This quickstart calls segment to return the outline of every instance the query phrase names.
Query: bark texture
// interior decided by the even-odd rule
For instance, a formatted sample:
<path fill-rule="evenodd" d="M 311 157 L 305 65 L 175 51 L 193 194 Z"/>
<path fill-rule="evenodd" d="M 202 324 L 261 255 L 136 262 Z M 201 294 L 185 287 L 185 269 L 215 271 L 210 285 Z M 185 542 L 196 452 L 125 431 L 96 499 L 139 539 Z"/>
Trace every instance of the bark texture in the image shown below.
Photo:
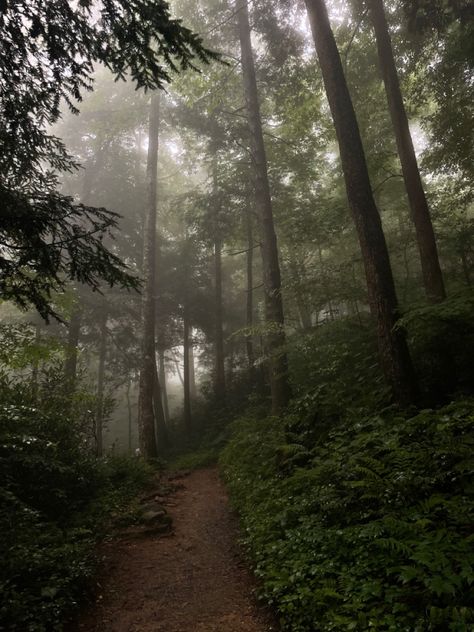
<path fill-rule="evenodd" d="M 155 346 L 156 276 L 156 259 L 157 173 L 159 120 L 160 116 L 159 93 L 154 93 L 151 98 L 149 124 L 149 144 L 148 148 L 146 181 L 147 185 L 147 206 L 144 241 L 143 272 L 144 283 L 143 290 L 142 319 L 142 349 L 139 388 L 138 416 L 139 444 L 142 455 L 146 458 L 155 458 L 158 453 L 155 430 L 155 415 L 153 398 L 156 376 Z"/>
<path fill-rule="evenodd" d="M 387 99 L 394 131 L 413 222 L 415 227 L 417 243 L 419 251 L 424 285 L 427 297 L 432 302 L 441 302 L 446 296 L 445 289 L 431 216 L 422 181 L 410 131 L 394 57 L 390 34 L 384 9 L 383 0 L 370 0 L 369 4 L 370 14 L 375 33 L 378 52 L 379 63 L 384 82 Z"/>
<path fill-rule="evenodd" d="M 159 382 L 161 387 L 162 399 L 163 411 L 166 425 L 168 424 L 170 417 L 169 413 L 169 409 L 167 389 L 166 374 L 165 357 L 165 353 L 162 347 L 159 350 Z"/>
<path fill-rule="evenodd" d="M 155 421 L 155 427 L 156 441 L 159 449 L 162 446 L 168 447 L 170 444 L 169 435 L 164 412 L 162 388 L 159 376 L 157 363 L 155 358 L 154 376 L 153 405 Z"/>
<path fill-rule="evenodd" d="M 278 415 L 287 405 L 291 395 L 288 372 L 288 363 L 285 349 L 286 339 L 284 328 L 284 316 L 281 292 L 281 280 L 277 241 L 274 225 L 272 204 L 262 126 L 252 46 L 248 7 L 246 0 L 237 0 L 237 11 L 240 41 L 244 89 L 251 143 L 251 156 L 253 169 L 255 192 L 255 208 L 259 224 L 260 233 L 265 303 L 265 318 L 268 330 L 265 341 L 265 349 L 269 359 L 270 386 L 271 390 L 272 412 Z"/>
<path fill-rule="evenodd" d="M 215 362 L 214 391 L 217 402 L 221 404 L 225 401 L 225 391 L 226 387 L 225 372 L 224 342 L 223 323 L 223 305 L 222 282 L 222 244 L 220 238 L 216 235 L 214 243 L 214 263 L 215 285 L 214 307 L 215 317 Z"/>
<path fill-rule="evenodd" d="M 246 255 L 246 269 L 247 285 L 246 308 L 246 327 L 250 329 L 253 327 L 253 259 L 254 244 L 253 231 L 252 214 L 249 206 L 246 211 L 247 252 Z M 255 361 L 253 341 L 253 335 L 249 332 L 246 336 L 246 349 L 249 369 L 253 374 Z"/>
<path fill-rule="evenodd" d="M 364 263 L 370 307 L 377 324 L 379 349 L 382 367 L 387 381 L 397 402 L 406 406 L 416 400 L 417 392 L 416 383 L 408 349 L 403 333 L 395 327 L 398 319 L 398 306 L 391 266 L 380 217 L 373 195 L 357 120 L 345 78 L 339 53 L 330 24 L 326 6 L 324 0 L 305 0 L 313 36 L 322 72 L 325 87 L 337 135 L 348 200 L 357 231 Z"/>

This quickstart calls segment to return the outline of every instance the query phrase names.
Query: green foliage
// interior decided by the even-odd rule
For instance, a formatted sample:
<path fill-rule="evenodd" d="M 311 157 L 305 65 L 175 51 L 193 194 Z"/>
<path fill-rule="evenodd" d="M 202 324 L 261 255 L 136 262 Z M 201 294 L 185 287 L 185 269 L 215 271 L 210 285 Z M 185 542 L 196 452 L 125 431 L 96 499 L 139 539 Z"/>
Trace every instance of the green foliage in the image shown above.
<path fill-rule="evenodd" d="M 26 309 L 31 305 L 35 306 L 43 317 L 59 316 L 52 305 L 51 293 L 65 290 L 69 279 L 89 286 L 97 291 L 103 281 L 111 286 L 116 284 L 123 288 L 139 288 L 139 280 L 129 273 L 127 266 L 105 246 L 104 236 L 109 236 L 118 225 L 119 216 L 115 213 L 102 209 L 75 204 L 73 199 L 54 192 L 45 193 L 32 201 L 31 195 L 12 194 L 0 185 L 0 199 L 2 203 L 2 223 L 0 233 L 2 252 L 0 259 L 0 294 L 3 299 L 14 301 L 21 309 Z"/>
<path fill-rule="evenodd" d="M 474 380 L 474 367 L 472 361 L 474 349 L 474 295 L 471 291 L 452 296 L 441 304 L 426 306 L 411 310 L 399 321 L 399 326 L 405 329 L 424 395 L 429 403 L 440 402 L 460 391 L 471 393 Z"/>
<path fill-rule="evenodd" d="M 235 425 L 233 438 L 223 453 L 221 461 L 234 503 L 241 516 L 246 542 L 262 585 L 263 597 L 279 611 L 284 629 L 297 632 L 364 630 L 409 631 L 469 631 L 474 627 L 474 561 L 472 527 L 474 516 L 474 486 L 472 456 L 474 445 L 474 401 L 465 399 L 437 411 L 426 410 L 409 419 L 391 413 L 352 420 L 329 429 L 315 441 L 310 452 L 290 430 L 294 419 L 243 419 Z"/>
<path fill-rule="evenodd" d="M 215 448 L 202 448 L 195 451 L 178 456 L 170 461 L 169 466 L 170 470 L 193 470 L 216 464 L 219 457 L 219 451 Z"/>
<path fill-rule="evenodd" d="M 347 409 L 372 410 L 378 407 L 387 395 L 380 374 L 378 363 L 377 346 L 372 323 L 368 318 L 363 322 L 357 322 L 352 317 L 324 323 L 308 333 L 296 334 L 290 342 L 290 365 L 292 380 L 296 393 L 296 400 L 293 405 L 293 410 L 300 413 L 314 414 L 315 409 L 319 417 L 331 421 L 346 413 Z M 370 382 L 371 388 L 366 387 Z"/>
<path fill-rule="evenodd" d="M 103 209 L 77 204 L 77 200 L 58 192 L 58 172 L 70 172 L 77 169 L 76 161 L 68 154 L 62 141 L 47 129 L 61 117 L 61 104 L 65 102 L 71 111 L 77 112 L 76 104 L 82 100 L 83 93 L 92 89 L 94 64 L 100 63 L 107 67 L 116 79 L 131 78 L 137 87 L 160 89 L 173 73 L 195 67 L 196 62 L 206 63 L 218 56 L 204 47 L 202 39 L 171 16 L 169 4 L 162 0 L 140 0 L 131 4 L 122 0 L 103 3 L 95 7 L 87 0 L 74 4 L 63 0 L 47 4 L 35 0 L 0 4 L 0 39 L 1 43 L 0 80 L 3 89 L 0 105 L 0 202 L 2 209 L 0 272 L 0 293 L 21 307 L 33 304 L 45 318 L 55 313 L 50 300 L 50 292 L 64 289 L 65 277 L 98 288 L 101 279 L 127 287 L 137 287 L 137 282 L 114 252 L 103 243 L 117 225 L 117 214 Z"/>
<path fill-rule="evenodd" d="M 112 513 L 119 517 L 126 511 L 128 500 L 147 483 L 154 469 L 138 459 L 113 459 L 102 462 L 94 461 L 87 448 L 87 443 L 80 442 L 81 428 L 71 415 L 47 414 L 34 407 L 3 404 L 0 408 L 0 533 L 0 553 L 2 560 L 0 571 L 0 621 L 9 630 L 39 632 L 62 629 L 61 621 L 66 613 L 75 607 L 85 591 L 96 564 L 94 549 L 97 538 L 102 535 Z"/>

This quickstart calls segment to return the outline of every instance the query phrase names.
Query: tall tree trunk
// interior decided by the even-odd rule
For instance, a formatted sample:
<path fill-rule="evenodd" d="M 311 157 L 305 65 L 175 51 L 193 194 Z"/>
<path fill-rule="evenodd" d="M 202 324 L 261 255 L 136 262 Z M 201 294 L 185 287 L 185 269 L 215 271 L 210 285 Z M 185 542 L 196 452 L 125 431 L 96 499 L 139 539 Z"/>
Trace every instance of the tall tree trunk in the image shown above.
<path fill-rule="evenodd" d="M 130 377 L 127 382 L 126 395 L 127 408 L 128 416 L 128 452 L 130 456 L 132 453 L 132 409 L 130 395 L 131 385 L 132 383 Z"/>
<path fill-rule="evenodd" d="M 307 305 L 301 290 L 301 278 L 304 274 L 302 274 L 294 255 L 293 250 L 290 248 L 289 257 L 289 266 L 291 274 L 295 284 L 295 292 L 296 304 L 302 329 L 305 331 L 309 331 L 312 326 L 311 313 Z"/>
<path fill-rule="evenodd" d="M 214 300 L 215 322 L 215 359 L 214 392 L 217 402 L 222 405 L 225 400 L 225 369 L 224 346 L 223 321 L 222 273 L 222 246 L 220 238 L 216 235 L 214 243 L 215 292 Z"/>
<path fill-rule="evenodd" d="M 249 20 L 248 5 L 247 0 L 237 0 L 237 7 L 244 88 L 251 141 L 252 145 L 251 150 L 255 182 L 255 193 L 256 209 L 261 235 L 261 247 L 265 301 L 265 319 L 269 329 L 266 338 L 266 350 L 269 357 L 270 380 L 272 407 L 273 414 L 279 414 L 287 405 L 291 395 L 289 381 L 287 356 L 285 351 L 286 341 L 282 298 L 281 293 L 281 281 L 277 241 L 274 225 L 266 156 L 262 128 Z"/>
<path fill-rule="evenodd" d="M 159 350 L 159 382 L 161 386 L 162 399 L 163 411 L 166 425 L 168 424 L 170 419 L 167 389 L 165 357 L 164 348 L 163 350 L 162 346 Z"/>
<path fill-rule="evenodd" d="M 324 291 L 324 294 L 326 302 L 326 307 L 325 316 L 328 312 L 331 321 L 334 321 L 334 312 L 331 297 L 331 288 L 325 268 L 323 255 L 322 248 L 320 244 L 318 244 L 318 256 L 320 267 L 320 277 Z"/>
<path fill-rule="evenodd" d="M 96 452 L 98 457 L 102 457 L 103 453 L 103 431 L 104 409 L 104 395 L 105 373 L 105 367 L 107 344 L 107 313 L 105 312 L 101 315 L 100 330 L 99 357 L 97 389 L 97 404 L 95 429 L 96 443 Z"/>
<path fill-rule="evenodd" d="M 177 372 L 179 380 L 184 389 L 184 379 L 181 371 L 180 364 L 180 359 L 178 355 L 178 357 L 174 356 L 173 359 Z"/>
<path fill-rule="evenodd" d="M 191 403 L 190 382 L 189 359 L 190 329 L 191 331 L 189 313 L 188 298 L 186 295 L 183 308 L 183 339 L 184 371 L 183 379 L 184 401 L 184 426 L 189 433 L 192 429 L 192 418 Z"/>
<path fill-rule="evenodd" d="M 95 143 L 95 147 L 93 155 L 86 165 L 83 182 L 81 202 L 86 205 L 91 205 L 95 186 L 104 168 L 107 154 L 111 141 L 102 137 L 98 137 Z"/>
<path fill-rule="evenodd" d="M 226 357 L 226 383 L 230 389 L 233 381 L 234 367 L 235 341 L 233 337 L 229 342 L 228 349 Z"/>
<path fill-rule="evenodd" d="M 157 367 L 156 358 L 155 358 L 153 396 L 153 404 L 155 420 L 155 433 L 158 449 L 162 446 L 169 447 L 170 443 L 169 439 L 168 430 L 165 418 L 163 402 L 163 395 Z"/>
<path fill-rule="evenodd" d="M 157 208 L 157 175 L 159 120 L 160 116 L 159 93 L 155 92 L 151 98 L 149 125 L 149 140 L 147 160 L 147 208 L 145 230 L 143 266 L 144 285 L 143 290 L 142 317 L 142 350 L 139 389 L 138 416 L 139 440 L 141 453 L 146 458 L 155 458 L 158 453 L 155 435 L 155 422 L 153 398 L 156 376 L 155 341 L 156 303 L 155 299 L 156 287 L 156 230 Z"/>
<path fill-rule="evenodd" d="M 253 257 L 254 245 L 252 219 L 252 215 L 250 205 L 246 211 L 247 252 L 246 255 L 246 273 L 247 281 L 246 304 L 246 326 L 250 331 L 253 327 Z M 253 334 L 249 331 L 246 336 L 246 348 L 249 370 L 253 375 L 255 359 L 253 343 Z"/>
<path fill-rule="evenodd" d="M 68 336 L 66 350 L 66 356 L 64 366 L 64 373 L 67 392 L 71 394 L 74 392 L 77 375 L 77 369 L 78 349 L 82 319 L 82 306 L 78 302 L 72 312 L 68 327 Z"/>
<path fill-rule="evenodd" d="M 38 397 L 39 383 L 39 370 L 40 362 L 36 353 L 32 363 L 31 388 L 31 392 L 33 401 L 37 402 Z M 34 344 L 38 347 L 40 343 L 41 339 L 41 327 L 40 323 L 36 323 L 35 328 L 35 333 Z"/>
<path fill-rule="evenodd" d="M 219 405 L 224 405 L 226 391 L 225 368 L 224 336 L 223 327 L 223 301 L 222 278 L 222 243 L 220 223 L 220 200 L 217 171 L 217 157 L 214 158 L 212 170 L 214 202 L 213 217 L 214 245 L 214 316 L 215 320 L 214 369 L 214 396 Z"/>
<path fill-rule="evenodd" d="M 192 402 L 196 400 L 197 396 L 196 379 L 195 365 L 194 358 L 194 343 L 192 333 L 192 328 L 191 328 L 189 340 L 189 348 L 188 352 L 189 358 L 189 365 L 190 387 L 190 397 Z"/>
<path fill-rule="evenodd" d="M 410 404 L 416 399 L 417 389 L 409 352 L 403 333 L 395 327 L 398 317 L 398 306 L 391 266 L 379 213 L 374 200 L 359 129 L 355 113 L 344 75 L 340 57 L 330 23 L 324 0 L 305 0 L 314 40 L 323 76 L 324 83 L 337 135 L 349 204 L 357 230 L 365 268 L 370 306 L 377 323 L 379 348 L 382 366 L 387 382 L 391 386 L 395 399 L 402 405 Z"/>
<path fill-rule="evenodd" d="M 142 176 L 142 162 L 141 158 L 142 140 L 142 128 L 135 132 L 135 167 L 135 187 L 138 189 L 140 185 Z"/>
<path fill-rule="evenodd" d="M 468 259 L 464 245 L 462 245 L 460 251 L 460 255 L 462 266 L 463 273 L 465 281 L 468 287 L 471 287 L 472 283 L 471 282 L 471 273 L 469 264 Z"/>
<path fill-rule="evenodd" d="M 404 180 L 416 233 L 425 290 L 428 298 L 432 302 L 439 302 L 445 299 L 446 294 L 438 254 L 437 245 L 428 204 L 422 182 L 411 135 L 394 58 L 389 30 L 384 9 L 383 0 L 369 0 L 370 13 L 375 33 L 378 52 L 379 63 L 384 83 L 392 122 L 395 134 Z"/>

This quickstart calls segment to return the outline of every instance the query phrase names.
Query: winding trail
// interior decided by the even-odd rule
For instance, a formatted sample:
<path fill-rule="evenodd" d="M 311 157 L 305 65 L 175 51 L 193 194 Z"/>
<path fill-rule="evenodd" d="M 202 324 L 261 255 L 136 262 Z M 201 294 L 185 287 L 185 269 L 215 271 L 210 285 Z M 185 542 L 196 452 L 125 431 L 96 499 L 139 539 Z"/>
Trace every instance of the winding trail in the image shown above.
<path fill-rule="evenodd" d="M 71 627 L 70 632 L 261 632 L 277 631 L 277 627 L 268 612 L 258 605 L 254 596 L 255 582 L 242 560 L 237 543 L 238 535 L 236 521 L 229 507 L 225 489 L 214 467 L 193 472 L 181 480 L 180 488 L 168 498 L 167 509 L 173 520 L 173 533 L 165 537 L 150 536 L 133 540 L 121 539 L 105 544 L 105 565 L 97 602 Z"/>

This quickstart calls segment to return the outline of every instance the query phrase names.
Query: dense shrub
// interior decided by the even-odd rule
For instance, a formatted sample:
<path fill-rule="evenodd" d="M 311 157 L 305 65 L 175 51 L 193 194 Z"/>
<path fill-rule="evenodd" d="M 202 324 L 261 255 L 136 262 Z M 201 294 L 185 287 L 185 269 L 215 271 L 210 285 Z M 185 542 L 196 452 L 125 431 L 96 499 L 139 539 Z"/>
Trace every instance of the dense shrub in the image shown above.
<path fill-rule="evenodd" d="M 308 449 L 292 431 L 299 419 L 244 419 L 235 425 L 234 436 L 222 455 L 222 466 L 234 503 L 241 516 L 246 540 L 265 597 L 280 613 L 284 629 L 299 632 L 363 630 L 398 631 L 466 631 L 474 629 L 474 537 L 471 530 L 474 519 L 473 453 L 474 445 L 474 401 L 468 400 L 454 403 L 438 411 L 426 410 L 409 419 L 391 412 L 339 424 L 314 437 L 314 446 Z"/>
<path fill-rule="evenodd" d="M 34 632 L 62 630 L 61 621 L 65 613 L 74 608 L 82 595 L 95 568 L 94 548 L 112 512 L 121 512 L 129 499 L 149 480 L 152 470 L 139 459 L 113 459 L 98 461 L 91 456 L 86 443 L 81 443 L 81 433 L 71 414 L 50 415 L 28 406 L 2 405 L 0 409 L 0 556 L 0 629 Z"/>
<path fill-rule="evenodd" d="M 431 404 L 445 402 L 459 393 L 472 393 L 474 381 L 474 364 L 472 360 L 474 353 L 474 293 L 471 291 L 458 294 L 439 304 L 420 307 L 407 313 L 398 325 L 405 330 L 420 381 L 421 390 L 425 400 Z"/>

